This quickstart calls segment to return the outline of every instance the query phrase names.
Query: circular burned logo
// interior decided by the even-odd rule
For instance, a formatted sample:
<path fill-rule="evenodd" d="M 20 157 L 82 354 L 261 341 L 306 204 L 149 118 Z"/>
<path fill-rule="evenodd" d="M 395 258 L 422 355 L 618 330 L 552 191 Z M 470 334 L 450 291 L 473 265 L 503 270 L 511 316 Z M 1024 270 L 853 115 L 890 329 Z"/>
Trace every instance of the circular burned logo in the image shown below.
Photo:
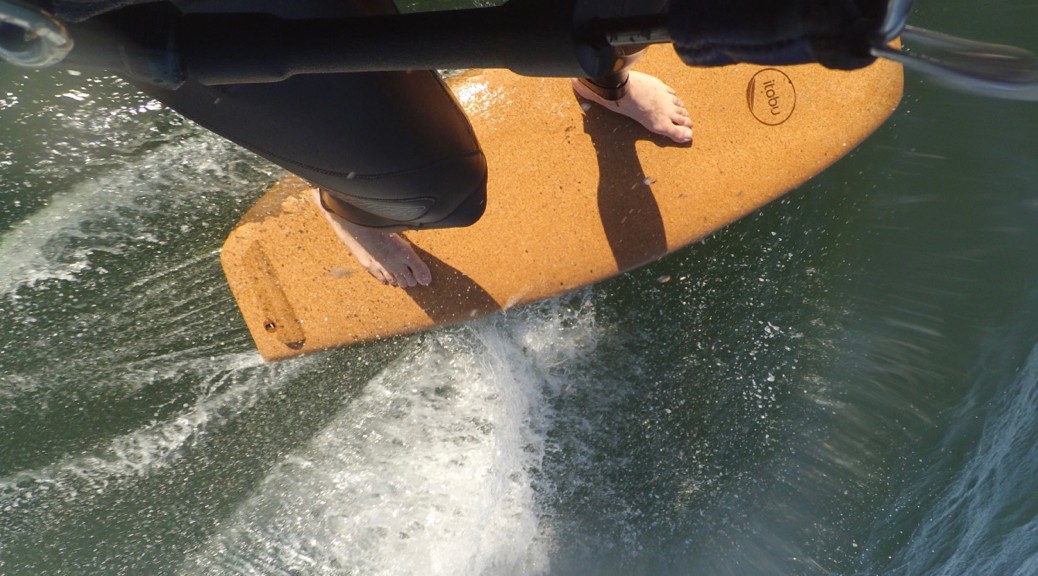
<path fill-rule="evenodd" d="M 750 110 L 757 120 L 767 125 L 775 126 L 783 123 L 792 115 L 796 104 L 796 94 L 794 86 L 789 77 L 780 70 L 772 68 L 767 68 L 761 70 L 754 75 L 747 86 L 747 102 Z"/>

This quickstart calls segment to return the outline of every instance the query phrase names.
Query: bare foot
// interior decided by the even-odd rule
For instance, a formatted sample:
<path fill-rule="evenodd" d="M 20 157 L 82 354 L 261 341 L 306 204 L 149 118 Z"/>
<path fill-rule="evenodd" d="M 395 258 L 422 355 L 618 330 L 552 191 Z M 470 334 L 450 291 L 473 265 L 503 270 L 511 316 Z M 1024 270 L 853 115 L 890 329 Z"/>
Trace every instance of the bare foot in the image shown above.
<path fill-rule="evenodd" d="M 336 234 L 357 260 L 371 275 L 384 284 L 400 287 L 426 286 L 431 283 L 431 273 L 428 267 L 420 258 L 408 242 L 398 234 L 356 225 L 324 209 L 320 201 L 320 192 L 315 188 L 312 192 L 312 199 L 326 218 Z"/>
<path fill-rule="evenodd" d="M 691 142 L 692 136 L 692 123 L 684 104 L 677 96 L 675 91 L 656 77 L 631 70 L 629 74 L 627 93 L 618 100 L 607 100 L 596 94 L 577 80 L 572 80 L 573 89 L 581 97 L 636 120 L 650 131 L 667 137 L 679 143 Z"/>

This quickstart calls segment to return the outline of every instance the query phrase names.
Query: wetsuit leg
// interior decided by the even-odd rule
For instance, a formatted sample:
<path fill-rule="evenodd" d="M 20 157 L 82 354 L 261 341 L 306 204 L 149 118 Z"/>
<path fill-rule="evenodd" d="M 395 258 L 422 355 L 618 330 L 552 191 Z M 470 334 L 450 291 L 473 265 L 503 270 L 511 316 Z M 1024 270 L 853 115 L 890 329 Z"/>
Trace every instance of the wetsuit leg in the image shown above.
<path fill-rule="evenodd" d="M 616 64 L 610 72 L 598 77 L 580 79 L 581 83 L 599 96 L 607 100 L 618 100 L 626 94 L 629 69 L 643 56 L 646 46 L 627 46 L 616 48 Z M 638 15 L 658 14 L 665 10 L 668 0 L 582 0 L 586 2 L 593 2 L 595 16 L 603 18 L 615 18 Z"/>
<path fill-rule="evenodd" d="M 175 91 L 145 85 L 141 88 L 190 119 L 280 165 L 321 188 L 326 208 L 359 225 L 390 229 L 465 226 L 481 217 L 486 199 L 486 161 L 464 112 L 437 74 L 432 71 L 399 72 L 295 76 L 278 83 L 210 87 L 189 81 Z M 180 7 L 187 11 L 218 11 L 239 1 L 189 0 Z M 366 0 L 356 3 L 316 2 L 320 5 L 363 5 L 363 11 L 392 10 L 392 3 Z M 304 1 L 273 2 L 294 15 L 306 14 Z"/>

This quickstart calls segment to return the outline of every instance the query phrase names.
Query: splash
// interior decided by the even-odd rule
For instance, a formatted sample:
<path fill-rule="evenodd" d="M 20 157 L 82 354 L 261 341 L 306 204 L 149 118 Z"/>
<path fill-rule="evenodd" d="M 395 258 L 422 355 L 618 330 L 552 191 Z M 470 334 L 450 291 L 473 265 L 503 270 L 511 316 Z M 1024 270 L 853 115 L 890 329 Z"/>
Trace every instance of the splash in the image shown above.
<path fill-rule="evenodd" d="M 188 406 L 173 418 L 153 422 L 127 434 L 111 438 L 105 446 L 80 454 L 70 455 L 42 468 L 18 471 L 0 479 L 0 512 L 10 513 L 30 505 L 35 496 L 46 494 L 50 499 L 73 500 L 84 494 L 101 495 L 110 487 L 130 479 L 144 477 L 175 463 L 185 448 L 202 441 L 207 432 L 245 412 L 260 399 L 276 390 L 290 378 L 283 366 L 277 371 L 268 369 L 255 353 L 236 353 L 217 358 L 178 363 L 176 370 L 205 374 L 213 372 L 215 365 L 223 369 L 202 388 L 194 404 Z M 290 366 L 298 369 L 300 364 Z"/>
<path fill-rule="evenodd" d="M 160 215 L 188 191 L 205 190 L 211 181 L 226 169 L 239 151 L 215 136 L 199 135 L 173 144 L 158 147 L 130 165 L 99 177 L 74 183 L 70 189 L 54 195 L 46 205 L 0 236 L 0 297 L 13 295 L 20 287 L 31 287 L 48 280 L 74 281 L 85 271 L 91 269 L 94 256 L 100 253 L 122 254 L 128 247 L 161 243 L 161 239 L 153 233 L 154 224 L 148 219 Z M 154 174 L 164 173 L 163 181 L 157 181 Z M 189 165 L 191 169 L 175 170 L 170 168 Z"/>
<path fill-rule="evenodd" d="M 522 311 L 426 337 L 414 352 L 399 359 L 364 386 L 362 395 L 351 403 L 310 443 L 284 459 L 206 548 L 186 563 L 180 573 L 431 574 L 538 574 L 547 571 L 551 539 L 550 528 L 542 524 L 542 502 L 537 496 L 537 478 L 553 413 L 550 398 L 557 385 L 553 373 L 594 343 L 594 325 L 591 310 L 575 311 L 551 302 L 552 313 Z"/>
<path fill-rule="evenodd" d="M 927 474 L 900 497 L 883 524 L 903 525 L 907 514 L 922 512 L 922 517 L 905 544 L 896 554 L 875 558 L 882 542 L 870 543 L 869 558 L 877 565 L 887 565 L 886 573 L 947 575 L 962 574 L 1033 574 L 1038 566 L 1038 547 L 1033 536 L 1038 527 L 1038 508 L 1031 497 L 1038 468 L 1038 450 L 1034 442 L 1038 427 L 1032 410 L 1038 401 L 1038 346 L 1034 346 L 1016 377 L 1004 382 L 993 382 L 989 377 L 1003 372 L 995 371 L 978 379 L 971 393 L 952 415 L 955 425 L 943 443 L 940 457 Z"/>

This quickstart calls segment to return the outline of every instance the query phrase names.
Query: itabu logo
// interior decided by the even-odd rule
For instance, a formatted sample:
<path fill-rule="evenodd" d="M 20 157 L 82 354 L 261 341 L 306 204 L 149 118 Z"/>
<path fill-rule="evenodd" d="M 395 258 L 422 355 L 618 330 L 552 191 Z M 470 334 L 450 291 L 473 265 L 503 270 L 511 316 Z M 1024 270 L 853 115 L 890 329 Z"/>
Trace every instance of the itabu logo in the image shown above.
<path fill-rule="evenodd" d="M 796 104 L 796 93 L 793 83 L 787 75 L 778 69 L 768 68 L 759 71 L 752 77 L 747 87 L 747 101 L 749 109 L 757 120 L 767 125 L 775 126 L 783 123 L 792 115 Z"/>

